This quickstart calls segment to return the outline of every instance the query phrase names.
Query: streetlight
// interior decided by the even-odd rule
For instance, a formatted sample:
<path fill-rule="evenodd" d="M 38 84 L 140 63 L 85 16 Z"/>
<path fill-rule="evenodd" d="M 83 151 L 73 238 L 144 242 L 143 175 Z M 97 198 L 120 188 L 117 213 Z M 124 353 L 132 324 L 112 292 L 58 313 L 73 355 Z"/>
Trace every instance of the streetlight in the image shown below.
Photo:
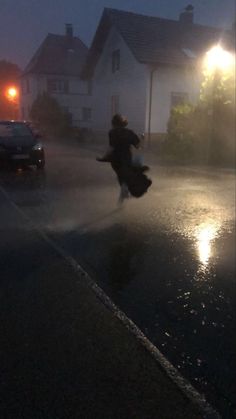
<path fill-rule="evenodd" d="M 213 47 L 206 53 L 205 64 L 207 71 L 211 74 L 215 73 L 216 70 L 220 71 L 224 73 L 229 71 L 233 69 L 234 65 L 234 55 L 230 52 L 226 50 L 225 50 L 219 45 L 217 45 Z"/>
<path fill-rule="evenodd" d="M 17 87 L 13 86 L 10 86 L 6 88 L 5 95 L 8 101 L 12 103 L 13 113 L 13 119 L 16 119 L 17 115 L 18 102 L 19 96 L 19 92 Z"/>
<path fill-rule="evenodd" d="M 209 160 L 209 153 L 212 148 L 212 141 L 214 141 L 216 136 L 216 126 L 218 122 L 217 113 L 217 101 L 221 100 L 221 95 L 225 93 L 223 83 L 227 78 L 227 77 L 234 76 L 235 62 L 235 56 L 230 52 L 226 50 L 220 45 L 214 45 L 210 50 L 206 52 L 203 65 L 205 75 L 211 83 L 211 93 L 210 95 L 211 109 L 209 113 L 212 118 L 212 131 L 209 137 L 208 146 L 208 162 Z"/>
<path fill-rule="evenodd" d="M 16 88 L 15 87 L 11 87 L 9 88 L 8 88 L 7 92 L 8 98 L 12 100 L 16 99 L 17 95 L 17 93 L 18 93 Z"/>

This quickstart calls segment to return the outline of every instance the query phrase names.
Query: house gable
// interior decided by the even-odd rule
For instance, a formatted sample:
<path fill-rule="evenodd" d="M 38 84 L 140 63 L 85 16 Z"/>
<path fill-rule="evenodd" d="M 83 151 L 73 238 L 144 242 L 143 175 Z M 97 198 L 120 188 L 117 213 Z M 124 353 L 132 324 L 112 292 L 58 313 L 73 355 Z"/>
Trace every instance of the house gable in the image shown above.
<path fill-rule="evenodd" d="M 88 49 L 80 39 L 72 36 L 48 34 L 46 38 L 41 45 L 26 67 L 23 73 L 23 76 L 27 74 L 54 74 L 68 76 L 79 76 L 87 58 Z"/>
<path fill-rule="evenodd" d="M 136 77 L 136 73 L 138 72 L 138 69 L 142 69 L 145 67 L 138 62 L 132 52 L 123 39 L 115 27 L 111 27 L 105 43 L 101 54 L 99 57 L 94 73 L 94 80 L 98 81 L 99 77 L 105 78 L 106 76 L 108 82 L 112 82 L 113 83 L 120 80 L 124 81 L 126 78 L 130 80 L 131 77 Z M 113 72 L 112 65 L 113 54 L 119 51 L 119 69 Z"/>
<path fill-rule="evenodd" d="M 79 38 L 73 36 L 73 29 L 71 25 L 66 25 L 66 35 L 60 35 L 48 34 L 46 38 L 30 61 L 22 75 L 21 80 L 22 91 L 21 98 L 21 108 L 22 118 L 28 119 L 32 105 L 37 96 L 46 92 L 55 97 L 62 108 L 71 114 L 73 125 L 84 125 L 83 117 L 84 109 L 91 111 L 91 96 L 89 90 L 88 82 L 81 79 L 80 74 L 88 53 L 88 49 Z"/>
<path fill-rule="evenodd" d="M 127 45 L 138 62 L 154 65 L 160 64 L 181 66 L 194 64 L 197 58 L 213 45 L 219 42 L 227 47 L 232 49 L 234 44 L 234 39 L 231 31 L 226 31 L 216 28 L 199 25 L 192 23 L 186 22 L 181 19 L 177 21 L 173 20 L 141 15 L 134 13 L 112 9 L 104 9 L 104 11 L 95 35 L 82 73 L 83 77 L 92 77 L 95 68 L 101 54 L 111 27 L 115 27 L 117 31 L 124 40 Z"/>
<path fill-rule="evenodd" d="M 144 131 L 145 119 L 146 96 L 147 72 L 147 66 L 139 63 L 134 56 L 114 26 L 110 30 L 103 47 L 103 50 L 99 58 L 94 72 L 93 85 L 93 94 L 94 116 L 93 123 L 95 128 L 101 130 L 106 130 L 109 128 L 112 115 L 117 112 L 121 112 L 128 117 L 130 127 L 140 132 Z M 115 53 L 119 52 L 119 69 L 113 72 L 113 64 L 112 60 Z"/>

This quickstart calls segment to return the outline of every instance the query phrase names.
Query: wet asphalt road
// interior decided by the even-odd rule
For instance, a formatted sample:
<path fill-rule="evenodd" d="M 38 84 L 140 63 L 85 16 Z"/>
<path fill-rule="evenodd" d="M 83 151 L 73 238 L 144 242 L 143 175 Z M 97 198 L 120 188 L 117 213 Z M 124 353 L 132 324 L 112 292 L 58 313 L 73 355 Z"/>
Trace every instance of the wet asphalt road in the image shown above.
<path fill-rule="evenodd" d="M 155 163 L 155 159 L 150 159 L 153 185 L 148 194 L 140 200 L 132 199 L 121 208 L 116 205 L 118 190 L 115 177 L 108 164 L 102 164 L 95 161 L 96 152 L 72 146 L 49 144 L 47 148 L 47 166 L 44 173 L 33 170 L 1 171 L 0 183 L 11 199 L 36 225 L 42 229 L 85 267 L 113 300 L 145 333 L 150 339 L 197 389 L 206 394 L 209 401 L 227 418 L 233 418 L 235 413 L 235 386 L 234 381 L 236 357 L 235 341 L 235 175 L 230 171 L 202 170 L 183 168 L 163 167 Z"/>

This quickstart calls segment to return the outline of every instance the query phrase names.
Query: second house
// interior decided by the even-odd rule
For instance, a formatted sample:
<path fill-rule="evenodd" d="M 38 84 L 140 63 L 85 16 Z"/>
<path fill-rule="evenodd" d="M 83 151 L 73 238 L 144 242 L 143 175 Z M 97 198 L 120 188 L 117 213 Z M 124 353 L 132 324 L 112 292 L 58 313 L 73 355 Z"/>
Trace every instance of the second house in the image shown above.
<path fill-rule="evenodd" d="M 91 118 L 91 82 L 86 80 L 82 80 L 80 75 L 88 54 L 88 49 L 82 41 L 73 35 L 73 28 L 71 24 L 66 24 L 66 30 L 64 35 L 48 34 L 46 38 L 41 45 L 27 66 L 22 75 L 21 80 L 21 119 L 28 120 L 30 116 L 30 110 L 34 101 L 38 95 L 46 92 L 57 99 L 58 103 L 65 111 L 69 113 L 71 120 L 73 126 L 77 126 L 90 128 Z"/>

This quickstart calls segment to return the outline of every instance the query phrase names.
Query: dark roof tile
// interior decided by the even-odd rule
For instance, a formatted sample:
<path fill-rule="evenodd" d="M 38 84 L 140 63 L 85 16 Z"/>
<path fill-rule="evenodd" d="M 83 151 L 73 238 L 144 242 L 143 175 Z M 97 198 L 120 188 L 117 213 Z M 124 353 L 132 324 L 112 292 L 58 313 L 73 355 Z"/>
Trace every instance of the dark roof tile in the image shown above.
<path fill-rule="evenodd" d="M 82 41 L 78 38 L 52 34 L 48 34 L 46 38 L 41 45 L 25 69 L 23 75 L 31 73 L 44 74 L 49 74 L 69 76 L 80 76 L 81 71 L 85 63 L 88 52 L 88 49 Z"/>
<path fill-rule="evenodd" d="M 159 64 L 161 63 L 182 65 L 193 61 L 193 56 L 198 56 L 209 48 L 213 44 L 223 40 L 227 44 L 233 43 L 229 31 L 224 31 L 218 28 L 209 27 L 156 17 L 142 15 L 130 12 L 122 11 L 114 9 L 105 9 L 92 44 L 83 73 L 84 77 L 92 75 L 110 29 L 113 25 L 123 38 L 137 60 L 142 63 Z M 192 58 L 182 50 L 187 48 L 193 52 Z"/>

